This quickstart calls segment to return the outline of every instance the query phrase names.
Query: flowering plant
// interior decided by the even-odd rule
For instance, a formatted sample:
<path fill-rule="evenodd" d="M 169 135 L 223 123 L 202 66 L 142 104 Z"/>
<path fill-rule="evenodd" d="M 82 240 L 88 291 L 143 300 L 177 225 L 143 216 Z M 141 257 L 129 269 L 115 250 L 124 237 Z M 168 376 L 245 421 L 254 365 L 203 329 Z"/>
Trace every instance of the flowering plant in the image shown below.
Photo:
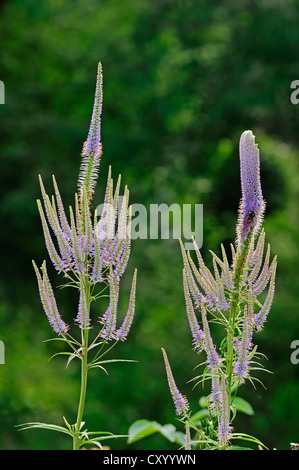
<path fill-rule="evenodd" d="M 195 351 L 199 354 L 204 352 L 205 357 L 203 373 L 193 379 L 197 384 L 209 381 L 211 385 L 211 391 L 208 397 L 208 417 L 198 426 L 190 412 L 187 398 L 180 393 L 173 377 L 166 351 L 162 349 L 170 391 L 175 405 L 176 412 L 186 427 L 185 449 L 190 449 L 196 445 L 200 448 L 223 449 L 237 448 L 231 442 L 237 439 L 246 440 L 264 446 L 258 439 L 248 434 L 233 432 L 232 423 L 236 415 L 237 393 L 240 386 L 247 380 L 253 383 L 260 380 L 254 377 L 254 371 L 265 368 L 260 362 L 262 355 L 253 344 L 254 333 L 261 331 L 266 321 L 273 301 L 277 261 L 276 256 L 270 263 L 270 248 L 269 244 L 264 257 L 265 233 L 261 226 L 265 207 L 260 180 L 260 163 L 259 152 L 252 131 L 244 131 L 240 140 L 240 158 L 242 195 L 237 226 L 237 236 L 235 246 L 231 245 L 232 262 L 229 263 L 225 248 L 221 244 L 221 257 L 212 252 L 213 274 L 204 262 L 195 240 L 193 240 L 197 259 L 198 267 L 180 241 L 183 260 L 183 283 L 187 315 L 191 331 Z M 226 333 L 218 348 L 214 344 L 211 333 L 211 323 L 220 325 Z M 266 297 L 262 304 L 257 298 L 269 286 Z M 191 440 L 190 429 L 195 430 L 195 438 Z"/>
<path fill-rule="evenodd" d="M 42 305 L 53 331 L 58 335 L 58 339 L 67 344 L 70 350 L 58 353 L 68 356 L 67 366 L 75 357 L 81 361 L 81 388 L 76 423 L 71 425 L 64 417 L 65 426 L 34 422 L 21 425 L 21 429 L 34 428 L 52 429 L 67 434 L 73 438 L 73 450 L 78 450 L 82 445 L 91 444 L 101 447 L 102 440 L 119 437 L 109 432 L 88 432 L 84 427 L 83 417 L 87 386 L 87 380 L 89 369 L 98 368 L 104 371 L 107 364 L 122 359 L 107 359 L 103 357 L 120 341 L 124 341 L 128 335 L 134 316 L 137 269 L 134 273 L 131 288 L 128 309 L 121 326 L 117 328 L 117 314 L 120 280 L 126 269 L 130 253 L 130 227 L 129 190 L 125 187 L 123 197 L 120 196 L 120 176 L 114 188 L 110 167 L 107 183 L 102 213 L 98 215 L 96 209 L 93 216 L 91 210 L 92 201 L 97 180 L 102 152 L 101 135 L 102 91 L 102 66 L 99 62 L 94 104 L 88 137 L 83 146 L 80 172 L 74 208 L 69 207 L 68 219 L 54 175 L 53 180 L 55 195 L 51 199 L 47 194 L 41 177 L 39 177 L 43 202 L 37 200 L 46 246 L 51 262 L 58 273 L 62 273 L 67 280 L 65 287 L 71 287 L 78 291 L 78 309 L 74 321 L 79 329 L 75 328 L 75 335 L 70 333 L 71 329 L 62 318 L 57 306 L 53 289 L 49 278 L 45 260 L 39 270 L 34 260 L 33 265 L 36 274 Z M 91 310 L 92 304 L 106 297 L 110 299 L 105 311 L 100 313 L 97 319 L 101 325 L 94 334 L 92 329 L 95 325 Z"/>

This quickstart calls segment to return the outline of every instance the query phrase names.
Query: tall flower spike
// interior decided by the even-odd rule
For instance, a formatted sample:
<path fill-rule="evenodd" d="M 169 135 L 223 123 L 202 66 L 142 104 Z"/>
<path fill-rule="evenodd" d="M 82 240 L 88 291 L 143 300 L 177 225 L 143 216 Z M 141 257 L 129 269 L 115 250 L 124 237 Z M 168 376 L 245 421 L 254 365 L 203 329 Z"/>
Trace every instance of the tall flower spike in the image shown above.
<path fill-rule="evenodd" d="M 66 324 L 62 319 L 58 311 L 53 291 L 47 273 L 45 260 L 41 268 L 43 274 L 43 278 L 42 278 L 36 265 L 34 261 L 32 261 L 33 266 L 36 274 L 41 301 L 45 312 L 51 326 L 56 334 L 60 335 L 67 332 L 69 328 Z"/>
<path fill-rule="evenodd" d="M 275 263 L 273 267 L 269 289 L 267 296 L 262 308 L 261 309 L 257 315 L 256 313 L 255 320 L 255 326 L 258 332 L 262 329 L 264 324 L 266 320 L 272 304 L 274 295 L 275 287 L 275 279 L 277 263 L 275 259 Z"/>
<path fill-rule="evenodd" d="M 188 412 L 189 408 L 189 405 L 186 397 L 181 394 L 176 385 L 171 369 L 166 352 L 162 347 L 162 351 L 164 359 L 167 377 L 168 382 L 170 390 L 170 392 L 174 402 L 176 413 L 177 415 L 181 415 L 185 416 Z"/>
<path fill-rule="evenodd" d="M 67 236 L 61 228 L 58 217 L 56 212 L 56 208 L 53 207 L 47 194 L 44 187 L 41 176 L 39 174 L 40 185 L 47 217 L 50 226 L 54 233 L 56 237 L 62 259 L 66 262 L 66 263 L 70 268 L 71 262 L 71 250 L 69 244 L 67 240 Z M 39 206 L 40 208 L 40 204 L 38 202 Z"/>
<path fill-rule="evenodd" d="M 218 436 L 220 447 L 225 448 L 231 436 L 231 432 L 232 428 L 230 423 L 229 414 L 229 405 L 228 396 L 226 388 L 226 379 L 224 374 L 221 374 L 221 384 L 220 382 L 221 390 L 221 409 L 218 427 Z"/>
<path fill-rule="evenodd" d="M 117 309 L 119 297 L 119 281 L 114 277 L 111 264 L 110 266 L 109 276 L 110 296 L 110 300 L 109 305 L 106 311 L 101 319 L 100 318 L 101 323 L 104 323 L 104 326 L 99 335 L 99 336 L 108 341 L 114 339 L 114 335 L 117 317 Z"/>
<path fill-rule="evenodd" d="M 195 314 L 193 306 L 191 297 L 189 291 L 186 273 L 185 268 L 183 271 L 183 279 L 184 291 L 186 307 L 187 315 L 192 336 L 193 340 L 194 348 L 199 354 L 201 352 L 204 346 L 203 339 L 204 341 L 204 334 L 199 325 Z"/>
<path fill-rule="evenodd" d="M 206 314 L 206 310 L 202 301 L 201 306 L 201 312 L 205 339 L 204 341 L 205 349 L 207 356 L 207 361 L 210 367 L 213 368 L 218 365 L 219 365 L 220 359 L 218 354 L 213 343 L 210 331 Z"/>
<path fill-rule="evenodd" d="M 82 329 L 88 329 L 90 328 L 89 323 L 90 325 L 89 311 L 88 300 L 86 296 L 86 288 L 82 277 L 80 277 L 80 294 L 78 310 L 77 316 L 75 320 L 80 325 L 78 326 Z"/>
<path fill-rule="evenodd" d="M 216 414 L 219 410 L 219 408 L 221 404 L 221 389 L 220 385 L 219 374 L 215 373 L 211 373 L 211 393 L 208 398 L 209 406 L 210 404 L 209 408 L 212 413 L 212 414 Z"/>
<path fill-rule="evenodd" d="M 131 327 L 133 321 L 135 310 L 135 301 L 136 287 L 137 269 L 135 269 L 133 277 L 131 289 L 128 309 L 125 317 L 123 322 L 121 326 L 114 334 L 114 338 L 123 341 L 126 339 Z"/>
<path fill-rule="evenodd" d="M 243 383 L 248 374 L 250 365 L 249 358 L 249 353 L 252 345 L 253 325 L 252 319 L 253 313 L 253 302 L 251 299 L 249 307 L 248 309 L 246 305 L 244 308 L 243 321 L 242 337 L 238 343 L 237 351 L 238 357 L 235 363 L 234 368 L 234 372 L 236 377 Z"/>
<path fill-rule="evenodd" d="M 62 271 L 66 272 L 65 271 L 68 267 L 65 261 L 58 254 L 51 237 L 49 229 L 43 209 L 40 200 L 37 200 L 38 209 L 40 214 L 44 235 L 45 241 L 49 256 L 56 270 L 60 273 Z"/>
<path fill-rule="evenodd" d="M 84 187 L 91 199 L 97 180 L 101 156 L 102 154 L 101 133 L 102 93 L 103 78 L 102 73 L 102 66 L 99 62 L 98 68 L 95 97 L 92 116 L 88 136 L 86 141 L 83 146 L 82 153 L 82 159 L 78 181 L 79 195 L 81 191 Z"/>
<path fill-rule="evenodd" d="M 260 162 L 259 151 L 255 142 L 255 138 L 251 130 L 247 130 L 241 135 L 239 148 L 240 154 L 241 180 L 242 197 L 241 201 L 238 226 L 237 225 L 238 239 L 238 243 L 244 243 L 251 231 L 256 232 L 260 226 L 265 206 L 262 194 L 260 179 Z"/>

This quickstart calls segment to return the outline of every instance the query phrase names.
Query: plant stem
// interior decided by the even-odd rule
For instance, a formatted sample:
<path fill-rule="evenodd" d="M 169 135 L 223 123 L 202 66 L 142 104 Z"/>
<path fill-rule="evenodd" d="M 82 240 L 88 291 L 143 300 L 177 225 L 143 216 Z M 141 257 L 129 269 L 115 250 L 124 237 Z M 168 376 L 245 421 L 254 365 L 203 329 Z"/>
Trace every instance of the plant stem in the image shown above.
<path fill-rule="evenodd" d="M 233 342 L 235 327 L 236 314 L 238 303 L 238 293 L 233 302 L 230 312 L 227 339 L 227 366 L 226 370 L 227 378 L 227 389 L 229 406 L 231 406 L 231 396 L 232 380 L 233 358 Z"/>
<path fill-rule="evenodd" d="M 82 343 L 81 366 L 81 385 L 77 416 L 73 440 L 73 450 L 80 450 L 80 440 L 79 438 L 80 434 L 80 430 L 83 417 L 86 395 L 87 384 L 88 366 L 88 361 L 87 363 L 88 355 L 88 330 L 86 327 L 82 332 Z M 85 287 L 89 306 L 87 311 L 90 311 L 90 288 L 88 284 L 86 287 Z"/>

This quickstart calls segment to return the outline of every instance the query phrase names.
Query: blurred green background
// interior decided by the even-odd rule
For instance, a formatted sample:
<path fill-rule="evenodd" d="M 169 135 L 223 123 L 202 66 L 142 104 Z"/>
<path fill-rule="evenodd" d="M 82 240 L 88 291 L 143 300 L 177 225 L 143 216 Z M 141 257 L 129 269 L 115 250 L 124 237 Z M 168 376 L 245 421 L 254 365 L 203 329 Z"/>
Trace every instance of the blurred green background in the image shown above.
<path fill-rule="evenodd" d="M 275 373 L 259 375 L 266 387 L 246 385 L 239 395 L 250 401 L 256 413 L 252 416 L 240 415 L 235 424 L 235 430 L 258 436 L 269 448 L 288 449 L 290 442 L 299 442 L 299 366 L 290 363 L 291 341 L 299 339 L 298 304 L 299 283 L 298 212 L 299 173 L 299 107 L 290 102 L 290 83 L 299 78 L 299 4 L 294 0 L 225 1 L 207 0 L 101 0 L 44 0 L 15 0 L 0 2 L 0 78 L 6 85 L 6 103 L 0 107 L 1 125 L 0 219 L 1 230 L 0 338 L 5 344 L 5 364 L 0 366 L 0 449 L 62 449 L 71 447 L 71 442 L 58 434 L 45 431 L 17 431 L 14 425 L 29 421 L 41 421 L 63 425 L 62 416 L 74 423 L 79 391 L 79 370 L 74 361 L 66 371 L 62 355 L 48 362 L 48 358 L 60 349 L 55 342 L 43 342 L 53 335 L 41 308 L 31 258 L 41 263 L 47 256 L 35 200 L 40 196 L 37 176 L 40 172 L 50 194 L 52 190 L 51 175 L 55 174 L 66 205 L 73 203 L 82 145 L 87 135 L 93 102 L 97 62 L 102 61 L 104 73 L 104 96 L 102 122 L 103 157 L 95 203 L 101 203 L 110 163 L 115 177 L 121 172 L 123 184 L 129 185 L 131 203 L 199 203 L 204 204 L 204 232 L 202 252 L 209 265 L 209 248 L 218 254 L 221 241 L 228 245 L 235 237 L 235 227 L 240 196 L 238 141 L 243 130 L 252 129 L 261 150 L 262 185 L 267 207 L 264 226 L 273 254 L 278 253 L 279 263 L 275 301 L 265 329 L 254 338 L 268 358 L 265 366 Z M 129 287 L 134 267 L 138 268 L 137 302 L 136 317 L 127 342 L 118 347 L 117 356 L 139 362 L 110 365 L 108 376 L 95 369 L 90 375 L 85 417 L 87 428 L 126 434 L 132 421 L 142 418 L 177 424 L 166 380 L 160 347 L 166 348 L 177 384 L 197 411 L 199 397 L 206 392 L 188 382 L 195 374 L 194 367 L 203 360 L 192 351 L 191 337 L 186 318 L 182 285 L 182 260 L 177 240 L 148 240 L 135 240 L 121 293 L 121 310 L 126 308 Z M 70 324 L 76 313 L 77 302 L 67 290 L 57 292 L 61 313 Z M 160 436 L 154 435 L 134 445 L 136 449 L 170 449 L 175 447 Z M 111 442 L 112 449 L 127 449 L 126 438 Z M 52 272 L 53 285 L 62 281 Z"/>

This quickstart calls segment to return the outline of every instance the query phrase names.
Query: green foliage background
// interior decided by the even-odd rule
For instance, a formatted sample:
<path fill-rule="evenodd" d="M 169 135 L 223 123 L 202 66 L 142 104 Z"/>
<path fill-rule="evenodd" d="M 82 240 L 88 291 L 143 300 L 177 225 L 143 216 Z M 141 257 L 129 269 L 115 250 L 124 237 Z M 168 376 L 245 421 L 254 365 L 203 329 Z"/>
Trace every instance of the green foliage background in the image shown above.
<path fill-rule="evenodd" d="M 290 103 L 290 83 L 298 77 L 299 3 L 291 0 L 228 1 L 204 0 L 88 0 L 44 0 L 13 0 L 0 3 L 1 78 L 6 87 L 6 104 L 0 106 L 1 126 L 0 220 L 1 225 L 0 338 L 5 344 L 5 365 L 0 365 L 0 449 L 69 449 L 72 443 L 60 435 L 45 431 L 18 432 L 14 425 L 33 420 L 62 424 L 62 415 L 74 423 L 79 389 L 79 370 L 75 362 L 65 371 L 65 360 L 58 357 L 48 363 L 48 358 L 60 348 L 53 342 L 44 342 L 52 333 L 40 305 L 31 258 L 40 263 L 47 256 L 35 200 L 40 196 L 37 176 L 40 172 L 50 193 L 52 172 L 59 184 L 66 205 L 73 203 L 82 145 L 87 135 L 93 100 L 97 62 L 102 61 L 104 72 L 104 97 L 102 123 L 102 139 L 104 151 L 95 203 L 101 203 L 110 163 L 115 177 L 121 172 L 124 184 L 129 184 L 131 203 L 204 203 L 204 228 L 203 255 L 209 261 L 209 249 L 218 252 L 220 243 L 233 242 L 240 193 L 238 147 L 239 135 L 246 129 L 252 129 L 261 150 L 262 187 L 267 204 L 265 227 L 268 240 L 279 259 L 275 301 L 265 330 L 254 338 L 268 358 L 266 366 L 275 373 L 260 376 L 267 388 L 246 386 L 242 394 L 256 410 L 253 416 L 240 416 L 235 424 L 236 430 L 255 435 L 271 448 L 288 449 L 289 443 L 299 441 L 299 367 L 290 362 L 291 342 L 299 338 L 298 305 L 299 279 L 298 273 L 299 107 Z M 195 412 L 203 391 L 187 382 L 195 375 L 193 368 L 202 360 L 193 352 L 185 312 L 182 284 L 182 261 L 177 240 L 148 240 L 135 240 L 120 303 L 125 310 L 133 268 L 138 267 L 137 312 L 129 339 L 118 350 L 118 357 L 139 360 L 135 363 L 110 365 L 109 376 L 97 371 L 90 375 L 85 418 L 88 429 L 106 430 L 116 433 L 126 433 L 130 424 L 138 418 L 154 419 L 163 424 L 176 422 L 165 375 L 160 347 L 166 348 L 178 386 L 188 397 Z M 76 313 L 77 301 L 72 292 L 57 291 L 62 314 L 70 324 Z M 160 436 L 153 436 L 136 444 L 133 448 L 166 449 L 175 448 Z M 126 439 L 110 442 L 113 449 L 127 448 Z M 53 284 L 61 282 L 53 272 Z"/>

